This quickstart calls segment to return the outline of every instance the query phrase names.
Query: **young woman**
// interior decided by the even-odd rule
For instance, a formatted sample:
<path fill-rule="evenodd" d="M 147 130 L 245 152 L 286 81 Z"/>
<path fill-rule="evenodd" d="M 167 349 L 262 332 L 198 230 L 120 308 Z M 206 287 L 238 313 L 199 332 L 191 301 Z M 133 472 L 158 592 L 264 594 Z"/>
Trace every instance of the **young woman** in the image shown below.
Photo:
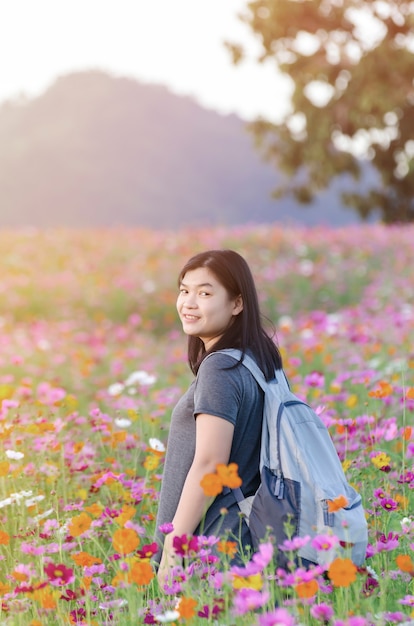
<path fill-rule="evenodd" d="M 273 379 L 275 370 L 282 367 L 281 357 L 277 347 L 262 325 L 256 289 L 250 269 L 243 257 L 231 250 L 211 250 L 192 257 L 184 266 L 179 276 L 179 290 L 177 308 L 184 332 L 188 337 L 188 359 L 190 367 L 196 377 L 187 391 L 177 404 L 172 414 L 156 527 L 172 521 L 173 531 L 165 537 L 158 574 L 159 581 L 163 582 L 171 567 L 178 564 L 172 544 L 174 536 L 199 534 L 212 535 L 232 533 L 245 547 L 251 544 L 249 529 L 242 517 L 232 492 L 219 494 L 213 502 L 205 495 L 200 482 L 206 474 L 215 472 L 217 464 L 237 463 L 245 498 L 254 494 L 260 483 L 259 465 L 261 430 L 263 406 L 263 392 L 247 369 L 227 354 L 214 354 L 205 361 L 205 356 L 226 348 L 236 348 L 251 355 L 268 379 Z"/>

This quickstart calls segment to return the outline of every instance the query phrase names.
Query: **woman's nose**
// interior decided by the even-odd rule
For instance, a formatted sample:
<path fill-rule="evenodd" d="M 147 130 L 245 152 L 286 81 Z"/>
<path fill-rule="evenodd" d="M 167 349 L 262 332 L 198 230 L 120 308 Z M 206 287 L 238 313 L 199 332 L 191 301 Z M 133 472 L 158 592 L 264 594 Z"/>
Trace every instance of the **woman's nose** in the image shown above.
<path fill-rule="evenodd" d="M 195 308 L 197 305 L 196 299 L 194 295 L 192 294 L 186 294 L 186 296 L 184 302 L 185 306 L 188 308 Z"/>

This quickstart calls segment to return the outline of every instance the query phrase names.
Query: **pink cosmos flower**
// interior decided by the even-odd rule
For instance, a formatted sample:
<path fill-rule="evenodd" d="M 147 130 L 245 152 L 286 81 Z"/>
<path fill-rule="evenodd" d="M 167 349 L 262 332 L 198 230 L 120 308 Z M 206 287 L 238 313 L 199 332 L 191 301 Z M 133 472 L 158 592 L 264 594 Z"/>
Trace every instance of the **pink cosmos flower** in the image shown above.
<path fill-rule="evenodd" d="M 310 612 L 311 616 L 315 619 L 325 624 L 329 622 L 333 615 L 334 611 L 330 605 L 324 603 L 320 603 L 322 604 L 317 604 L 311 607 Z"/>
<path fill-rule="evenodd" d="M 293 616 L 289 614 L 287 610 L 282 608 L 279 608 L 269 613 L 259 616 L 259 626 L 295 626 L 296 622 Z"/>
<path fill-rule="evenodd" d="M 272 543 L 264 543 L 260 544 L 258 552 L 253 555 L 252 560 L 261 570 L 264 570 L 271 561 L 273 556 L 274 550 Z"/>
<path fill-rule="evenodd" d="M 269 593 L 265 591 L 263 592 L 249 588 L 241 588 L 235 597 L 233 606 L 234 610 L 237 615 L 243 615 L 258 608 L 264 606 L 269 599 Z"/>
<path fill-rule="evenodd" d="M 278 546 L 282 551 L 296 551 L 308 543 L 311 537 L 307 535 L 308 536 L 300 537 L 298 536 L 291 539 L 286 539 L 282 544 Z"/>
<path fill-rule="evenodd" d="M 306 376 L 304 380 L 305 384 L 311 387 L 320 388 L 324 387 L 325 383 L 325 379 L 323 374 L 319 372 L 315 371 L 310 374 Z"/>
<path fill-rule="evenodd" d="M 406 620 L 407 616 L 404 613 L 397 611 L 393 612 L 386 612 L 383 614 L 383 618 L 388 621 L 391 622 L 400 623 L 398 622 L 403 622 L 407 624 Z"/>
<path fill-rule="evenodd" d="M 370 623 L 366 618 L 358 616 L 353 616 L 355 617 L 350 617 L 346 620 L 345 621 L 341 620 L 335 620 L 333 626 L 370 626 Z"/>
<path fill-rule="evenodd" d="M 158 527 L 160 532 L 164 534 L 168 534 L 172 532 L 174 529 L 174 527 L 172 523 L 167 523 L 163 524 Z"/>
<path fill-rule="evenodd" d="M 319 551 L 328 551 L 338 545 L 338 538 L 333 535 L 317 535 L 312 539 L 311 543 L 312 547 Z"/>
<path fill-rule="evenodd" d="M 399 600 L 399 603 L 405 605 L 414 607 L 414 595 L 406 595 L 405 597 Z"/>

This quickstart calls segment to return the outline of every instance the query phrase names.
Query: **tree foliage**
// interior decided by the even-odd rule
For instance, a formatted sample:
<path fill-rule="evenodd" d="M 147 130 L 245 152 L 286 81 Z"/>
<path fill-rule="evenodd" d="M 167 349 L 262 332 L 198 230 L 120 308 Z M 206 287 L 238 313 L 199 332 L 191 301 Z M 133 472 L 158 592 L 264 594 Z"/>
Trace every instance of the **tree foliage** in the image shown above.
<path fill-rule="evenodd" d="M 278 189 L 279 195 L 292 194 L 304 203 L 310 201 L 317 192 L 327 187 L 335 177 L 349 173 L 349 189 L 343 195 L 344 202 L 357 210 L 363 218 L 377 213 L 385 223 L 414 221 L 414 3 L 410 0 L 255 0 L 248 3 L 243 19 L 260 40 L 262 53 L 258 60 L 274 59 L 279 69 L 290 76 L 294 84 L 291 112 L 281 124 L 275 124 L 262 119 L 252 124 L 252 128 L 266 157 L 284 171 L 288 182 Z M 234 60 L 242 58 L 240 46 L 233 45 Z M 372 174 L 362 187 L 358 183 L 367 172 Z"/>

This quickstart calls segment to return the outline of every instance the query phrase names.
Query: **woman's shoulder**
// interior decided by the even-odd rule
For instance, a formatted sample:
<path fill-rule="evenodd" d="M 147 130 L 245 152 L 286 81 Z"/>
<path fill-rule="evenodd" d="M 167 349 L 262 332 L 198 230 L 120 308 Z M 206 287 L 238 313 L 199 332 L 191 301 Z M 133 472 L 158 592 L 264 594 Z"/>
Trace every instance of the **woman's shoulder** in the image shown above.
<path fill-rule="evenodd" d="M 209 354 L 202 362 L 199 369 L 197 378 L 208 378 L 216 380 L 221 380 L 224 384 L 231 381 L 238 386 L 243 386 L 246 382 L 250 380 L 251 376 L 250 372 L 239 362 L 237 354 L 233 356 L 225 352 L 217 351 Z"/>
<path fill-rule="evenodd" d="M 199 371 L 226 370 L 232 370 L 239 369 L 237 364 L 237 360 L 233 357 L 226 353 L 221 351 L 217 351 L 209 354 L 205 357 L 200 365 Z"/>

